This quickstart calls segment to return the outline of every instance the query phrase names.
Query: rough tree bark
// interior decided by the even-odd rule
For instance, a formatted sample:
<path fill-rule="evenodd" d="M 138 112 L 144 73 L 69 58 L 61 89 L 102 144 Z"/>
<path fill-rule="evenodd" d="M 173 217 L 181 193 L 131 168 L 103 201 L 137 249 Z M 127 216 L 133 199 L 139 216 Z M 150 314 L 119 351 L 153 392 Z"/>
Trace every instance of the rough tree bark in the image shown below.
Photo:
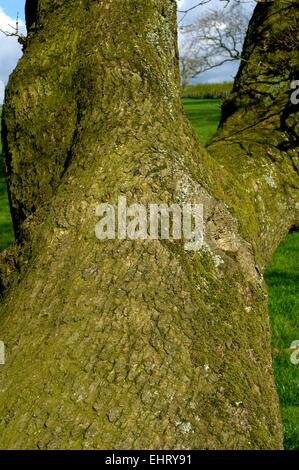
<path fill-rule="evenodd" d="M 271 449 L 283 446 L 278 404 L 271 366 L 271 351 L 266 292 L 262 272 L 282 236 L 298 221 L 298 158 L 295 147 L 298 133 L 294 107 L 290 102 L 290 83 L 299 61 L 293 45 L 298 31 L 298 6 L 292 1 L 282 0 L 256 6 L 244 49 L 244 60 L 229 101 L 225 104 L 221 127 L 206 151 L 198 142 L 180 105 L 176 28 L 176 9 L 174 0 L 26 1 L 36 8 L 28 17 L 29 33 L 25 53 L 11 77 L 6 92 L 3 122 L 3 143 L 17 244 L 1 255 L 1 276 L 0 339 L 6 343 L 7 362 L 0 370 L 0 447 L 4 449 L 52 448 L 115 449 Z M 185 252 L 180 241 L 98 241 L 95 237 L 95 207 L 101 202 L 117 203 L 117 196 L 125 194 L 130 202 L 203 202 L 205 213 L 205 247 L 197 252 Z"/>

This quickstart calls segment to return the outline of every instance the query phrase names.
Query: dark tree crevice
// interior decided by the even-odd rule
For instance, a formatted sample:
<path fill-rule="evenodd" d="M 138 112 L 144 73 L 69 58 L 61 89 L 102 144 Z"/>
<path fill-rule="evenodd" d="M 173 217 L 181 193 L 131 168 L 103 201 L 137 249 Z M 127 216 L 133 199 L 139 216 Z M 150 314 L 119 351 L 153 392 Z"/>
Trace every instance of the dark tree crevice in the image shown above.
<path fill-rule="evenodd" d="M 38 7 L 39 1 L 37 0 L 26 0 L 25 7 L 25 15 L 27 32 L 29 32 L 34 23 L 37 21 Z"/>

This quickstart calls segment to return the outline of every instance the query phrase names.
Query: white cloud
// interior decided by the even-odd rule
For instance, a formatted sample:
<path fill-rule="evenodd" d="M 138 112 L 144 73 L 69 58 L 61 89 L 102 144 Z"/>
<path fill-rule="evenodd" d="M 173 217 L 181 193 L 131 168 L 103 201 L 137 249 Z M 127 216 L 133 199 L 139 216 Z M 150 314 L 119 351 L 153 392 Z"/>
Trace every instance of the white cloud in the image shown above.
<path fill-rule="evenodd" d="M 15 67 L 19 58 L 21 57 L 22 53 L 21 45 L 18 42 L 16 37 L 8 37 L 0 32 L 0 105 L 3 101 L 3 94 L 4 92 L 3 87 L 7 84 L 8 78 L 11 73 Z M 2 7 L 0 7 L 0 29 L 8 32 L 13 31 L 10 25 L 15 26 L 17 20 L 8 16 L 4 11 Z M 25 26 L 23 22 L 19 19 L 19 31 L 24 34 L 25 32 Z"/>
<path fill-rule="evenodd" d="M 4 95 L 5 86 L 3 81 L 1 79 L 0 82 L 0 104 L 3 103 Z"/>
<path fill-rule="evenodd" d="M 192 83 L 203 82 L 214 82 L 232 81 L 237 73 L 239 65 L 239 62 L 230 63 L 230 62 L 204 73 L 197 78 L 191 81 Z M 191 10 L 186 16 L 182 14 L 178 13 L 178 21 L 182 20 L 181 25 L 189 25 L 193 23 L 196 18 L 212 9 L 218 9 L 220 10 L 226 7 L 227 3 L 220 0 L 210 0 L 209 2 Z M 199 4 L 200 0 L 177 0 L 178 10 L 185 11 Z M 256 5 L 255 0 L 248 0 L 242 4 L 249 17 L 250 17 Z M 179 32 L 178 38 L 179 42 L 179 48 L 182 49 L 184 41 L 183 35 Z"/>
<path fill-rule="evenodd" d="M 208 71 L 199 76 L 200 77 L 193 82 L 196 83 L 217 83 L 225 81 L 233 81 L 237 73 L 239 66 L 239 61 L 234 62 L 228 62 L 214 69 Z"/>

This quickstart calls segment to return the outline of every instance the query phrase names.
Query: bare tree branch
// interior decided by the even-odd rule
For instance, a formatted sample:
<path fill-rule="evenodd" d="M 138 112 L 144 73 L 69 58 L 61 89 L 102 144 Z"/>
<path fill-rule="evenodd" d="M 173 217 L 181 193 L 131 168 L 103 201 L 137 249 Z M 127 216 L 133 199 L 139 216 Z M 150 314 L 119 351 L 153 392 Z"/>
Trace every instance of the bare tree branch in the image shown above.
<path fill-rule="evenodd" d="M 16 26 L 13 26 L 9 24 L 7 25 L 13 30 L 12 32 L 8 31 L 5 31 L 0 28 L 0 32 L 4 34 L 7 37 L 17 37 L 19 43 L 23 46 L 25 46 L 27 42 L 27 37 L 19 32 L 19 13 L 17 13 L 16 24 Z"/>
<path fill-rule="evenodd" d="M 208 3 L 212 0 L 202 0 L 195 5 L 185 10 L 177 10 L 178 13 L 183 14 L 183 17 L 179 20 L 178 24 L 181 24 L 187 15 L 188 13 L 197 8 Z M 251 3 L 251 0 L 234 0 L 235 3 L 240 5 L 241 4 Z M 257 3 L 268 3 L 273 1 L 275 0 L 253 0 Z M 226 3 L 225 8 L 229 5 L 232 0 L 218 0 Z"/>
<path fill-rule="evenodd" d="M 206 4 L 210 2 L 212 0 L 201 0 L 201 2 L 200 2 L 186 10 L 178 10 L 178 13 L 181 13 L 186 14 L 200 6 Z"/>
<path fill-rule="evenodd" d="M 180 27 L 181 34 L 185 35 L 180 53 L 180 59 L 181 79 L 183 87 L 193 78 L 206 71 L 222 65 L 227 62 L 237 61 L 241 59 L 242 48 L 249 20 L 244 11 L 240 3 L 233 2 L 227 9 L 223 10 L 214 9 L 199 17 L 190 25 Z"/>
<path fill-rule="evenodd" d="M 182 23 L 185 18 L 189 12 L 199 7 L 200 6 L 204 5 L 210 2 L 212 0 L 201 0 L 200 2 L 186 10 L 177 10 L 177 12 L 183 14 L 183 17 L 180 19 L 179 24 Z"/>

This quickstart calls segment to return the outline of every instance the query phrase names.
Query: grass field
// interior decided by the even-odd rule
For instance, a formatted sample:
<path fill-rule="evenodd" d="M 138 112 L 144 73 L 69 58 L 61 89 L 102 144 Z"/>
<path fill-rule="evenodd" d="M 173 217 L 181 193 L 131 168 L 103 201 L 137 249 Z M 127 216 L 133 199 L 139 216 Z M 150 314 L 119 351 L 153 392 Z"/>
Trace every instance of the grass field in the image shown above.
<path fill-rule="evenodd" d="M 284 431 L 285 449 L 299 449 L 299 365 L 292 364 L 290 360 L 290 353 L 282 350 L 288 349 L 293 340 L 299 340 L 299 270 L 299 231 L 289 234 L 279 246 L 266 273 L 265 277 L 269 290 L 269 304 L 273 347 L 279 351 L 274 355 L 273 363 L 277 388 L 280 399 Z M 205 100 L 184 98 L 183 102 L 186 114 L 197 132 L 200 140 L 205 144 L 216 130 L 220 116 L 220 100 Z M 0 150 L 0 250 L 8 246 L 13 240 L 13 236 L 7 199 L 6 187 L 2 169 L 2 159 Z"/>
<path fill-rule="evenodd" d="M 279 350 L 288 349 L 293 341 L 299 340 L 299 231 L 293 231 L 288 234 L 276 251 L 269 266 L 265 276 L 269 292 L 269 304 L 273 347 Z M 286 449 L 299 450 L 299 364 L 293 365 L 290 359 L 290 352 L 281 352 L 274 355 L 273 362 L 277 389 L 279 393 L 284 430 L 284 444 Z"/>
<path fill-rule="evenodd" d="M 184 107 L 186 113 L 191 123 L 197 132 L 199 137 L 202 143 L 206 144 L 208 140 L 212 137 L 216 130 L 220 119 L 221 109 L 221 104 L 220 100 L 210 99 L 201 99 L 183 98 L 182 100 Z"/>
<path fill-rule="evenodd" d="M 202 83 L 191 85 L 186 86 L 182 91 L 182 96 L 186 98 L 211 99 L 224 99 L 229 93 L 232 89 L 233 85 L 233 82 L 227 82 L 225 83 Z"/>
<path fill-rule="evenodd" d="M 0 145 L 0 251 L 6 248 L 8 245 L 12 243 L 14 238 L 11 220 L 10 213 L 9 205 L 7 196 L 6 181 L 5 182 L 3 163 L 1 148 L 1 142 Z"/>

